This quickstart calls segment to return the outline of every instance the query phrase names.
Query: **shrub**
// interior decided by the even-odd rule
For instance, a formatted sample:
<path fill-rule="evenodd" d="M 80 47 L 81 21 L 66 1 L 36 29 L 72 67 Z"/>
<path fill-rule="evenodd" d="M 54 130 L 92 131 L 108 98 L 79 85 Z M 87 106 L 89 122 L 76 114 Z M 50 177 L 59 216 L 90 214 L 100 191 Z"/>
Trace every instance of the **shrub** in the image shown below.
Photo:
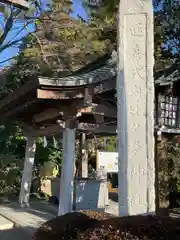
<path fill-rule="evenodd" d="M 78 233 L 82 232 L 91 227 L 99 220 L 108 219 L 106 218 L 112 217 L 112 215 L 105 213 L 88 210 L 84 211 L 76 212 L 66 214 L 62 216 L 57 217 L 45 223 L 38 229 L 33 238 L 35 240 L 48 240 L 55 239 L 59 240 L 62 239 L 66 240 L 75 239 Z"/>
<path fill-rule="evenodd" d="M 129 216 L 131 217 L 118 218 L 118 217 L 100 221 L 95 223 L 92 227 L 88 229 L 84 232 L 79 232 L 75 240 L 134 240 L 169 240 L 171 239 L 176 240 L 180 239 L 180 219 L 173 219 L 169 217 L 147 216 Z"/>
<path fill-rule="evenodd" d="M 155 216 L 141 216 L 117 217 L 102 212 L 90 211 L 83 211 L 79 212 L 75 212 L 71 213 L 61 216 L 49 221 L 41 226 L 37 231 L 33 239 L 36 240 L 160 240 L 169 240 L 171 239 L 176 240 L 180 240 L 180 219 L 174 219 L 169 217 Z"/>

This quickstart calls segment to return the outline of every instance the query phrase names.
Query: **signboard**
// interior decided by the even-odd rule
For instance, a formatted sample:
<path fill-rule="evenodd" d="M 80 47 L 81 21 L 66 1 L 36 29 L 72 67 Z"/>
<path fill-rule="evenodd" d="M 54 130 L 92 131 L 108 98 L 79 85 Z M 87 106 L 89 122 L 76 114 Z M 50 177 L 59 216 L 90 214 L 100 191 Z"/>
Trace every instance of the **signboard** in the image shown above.
<path fill-rule="evenodd" d="M 107 173 L 117 173 L 118 171 L 118 153 L 116 152 L 105 152 L 97 151 L 97 155 L 96 168 L 98 169 L 104 167 L 106 169 Z"/>

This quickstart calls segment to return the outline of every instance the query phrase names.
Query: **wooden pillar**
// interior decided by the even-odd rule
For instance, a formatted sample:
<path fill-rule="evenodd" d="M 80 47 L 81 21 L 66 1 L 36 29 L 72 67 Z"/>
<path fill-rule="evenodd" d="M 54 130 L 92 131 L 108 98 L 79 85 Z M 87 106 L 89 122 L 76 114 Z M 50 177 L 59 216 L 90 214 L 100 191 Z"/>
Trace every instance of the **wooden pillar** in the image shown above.
<path fill-rule="evenodd" d="M 63 161 L 61 173 L 60 186 L 60 192 L 59 203 L 58 216 L 63 215 L 67 213 L 72 212 L 73 208 L 73 196 L 74 176 L 74 172 L 75 152 L 75 130 L 70 128 L 70 125 L 68 121 L 66 123 L 66 127 L 63 133 Z"/>
<path fill-rule="evenodd" d="M 36 147 L 36 138 L 29 135 L 27 135 L 27 140 L 26 147 L 25 158 L 23 174 L 21 182 L 21 186 L 19 198 L 19 202 L 21 206 L 22 207 L 29 206 L 29 201 L 30 191 L 32 179 L 32 172 L 34 163 Z"/>
<path fill-rule="evenodd" d="M 87 178 L 88 176 L 88 160 L 87 145 L 86 134 L 84 133 L 82 133 L 80 137 L 80 154 L 81 158 L 80 156 L 81 160 L 80 171 L 80 176 L 83 178 Z"/>

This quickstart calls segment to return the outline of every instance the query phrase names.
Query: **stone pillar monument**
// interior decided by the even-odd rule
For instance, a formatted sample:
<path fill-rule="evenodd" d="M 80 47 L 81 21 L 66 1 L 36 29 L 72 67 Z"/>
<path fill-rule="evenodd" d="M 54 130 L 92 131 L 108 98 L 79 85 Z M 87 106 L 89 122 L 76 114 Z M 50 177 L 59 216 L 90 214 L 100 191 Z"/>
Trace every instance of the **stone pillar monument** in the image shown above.
<path fill-rule="evenodd" d="M 153 46 L 154 42 L 153 37 L 153 9 L 151 0 L 121 0 L 120 3 L 118 17 L 118 66 L 117 89 L 118 119 L 118 137 L 119 169 L 118 178 L 119 176 L 119 204 L 120 216 L 144 214 L 150 214 L 155 212 L 155 186 L 154 151 L 154 90 L 153 69 L 154 51 Z"/>

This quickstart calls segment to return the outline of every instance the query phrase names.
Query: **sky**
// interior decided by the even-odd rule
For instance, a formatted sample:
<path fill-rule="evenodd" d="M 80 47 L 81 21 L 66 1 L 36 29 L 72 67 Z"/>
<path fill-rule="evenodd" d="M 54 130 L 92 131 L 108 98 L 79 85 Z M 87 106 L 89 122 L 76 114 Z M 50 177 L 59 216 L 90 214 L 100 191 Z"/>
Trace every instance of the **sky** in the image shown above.
<path fill-rule="evenodd" d="M 2 69 L 4 67 L 9 65 L 10 61 L 5 61 L 8 59 L 9 59 L 14 56 L 18 55 L 19 50 L 18 46 L 14 46 L 7 49 L 0 54 L 0 69 Z M 13 38 L 13 40 L 18 40 L 27 35 L 27 31 L 25 30 L 22 31 L 23 27 L 22 23 L 16 23 L 13 27 L 13 29 L 8 35 L 5 42 L 6 43 L 10 42 Z M 77 18 L 77 15 L 79 15 L 85 19 L 87 19 L 87 15 L 85 10 L 82 5 L 82 0 L 73 0 L 73 7 L 74 11 L 71 15 L 72 17 Z M 28 27 L 30 31 L 33 31 L 34 29 L 33 25 L 29 25 L 29 27 Z M 3 20 L 1 16 L 0 17 L 0 24 L 4 23 L 3 22 Z M 21 33 L 17 35 L 18 32 L 20 32 Z"/>
<path fill-rule="evenodd" d="M 13 30 L 9 33 L 5 41 L 5 44 L 9 42 L 13 39 L 14 40 L 18 40 L 27 35 L 27 31 L 25 30 L 21 30 L 23 29 L 23 25 L 19 23 L 18 23 L 13 26 Z M 0 68 L 1 70 L 3 66 L 5 66 L 9 65 L 9 61 L 5 61 L 8 59 L 12 57 L 17 55 L 19 51 L 19 50 L 18 46 L 13 46 L 9 48 L 8 48 L 1 53 L 0 54 Z M 29 26 L 30 31 L 33 31 L 33 26 Z M 22 32 L 21 33 L 17 35 L 18 32 Z"/>
<path fill-rule="evenodd" d="M 85 19 L 87 19 L 87 14 L 85 10 L 82 5 L 82 0 L 74 0 L 73 2 L 73 6 L 74 12 L 70 15 L 76 18 L 77 17 L 77 13 L 78 14 Z"/>

